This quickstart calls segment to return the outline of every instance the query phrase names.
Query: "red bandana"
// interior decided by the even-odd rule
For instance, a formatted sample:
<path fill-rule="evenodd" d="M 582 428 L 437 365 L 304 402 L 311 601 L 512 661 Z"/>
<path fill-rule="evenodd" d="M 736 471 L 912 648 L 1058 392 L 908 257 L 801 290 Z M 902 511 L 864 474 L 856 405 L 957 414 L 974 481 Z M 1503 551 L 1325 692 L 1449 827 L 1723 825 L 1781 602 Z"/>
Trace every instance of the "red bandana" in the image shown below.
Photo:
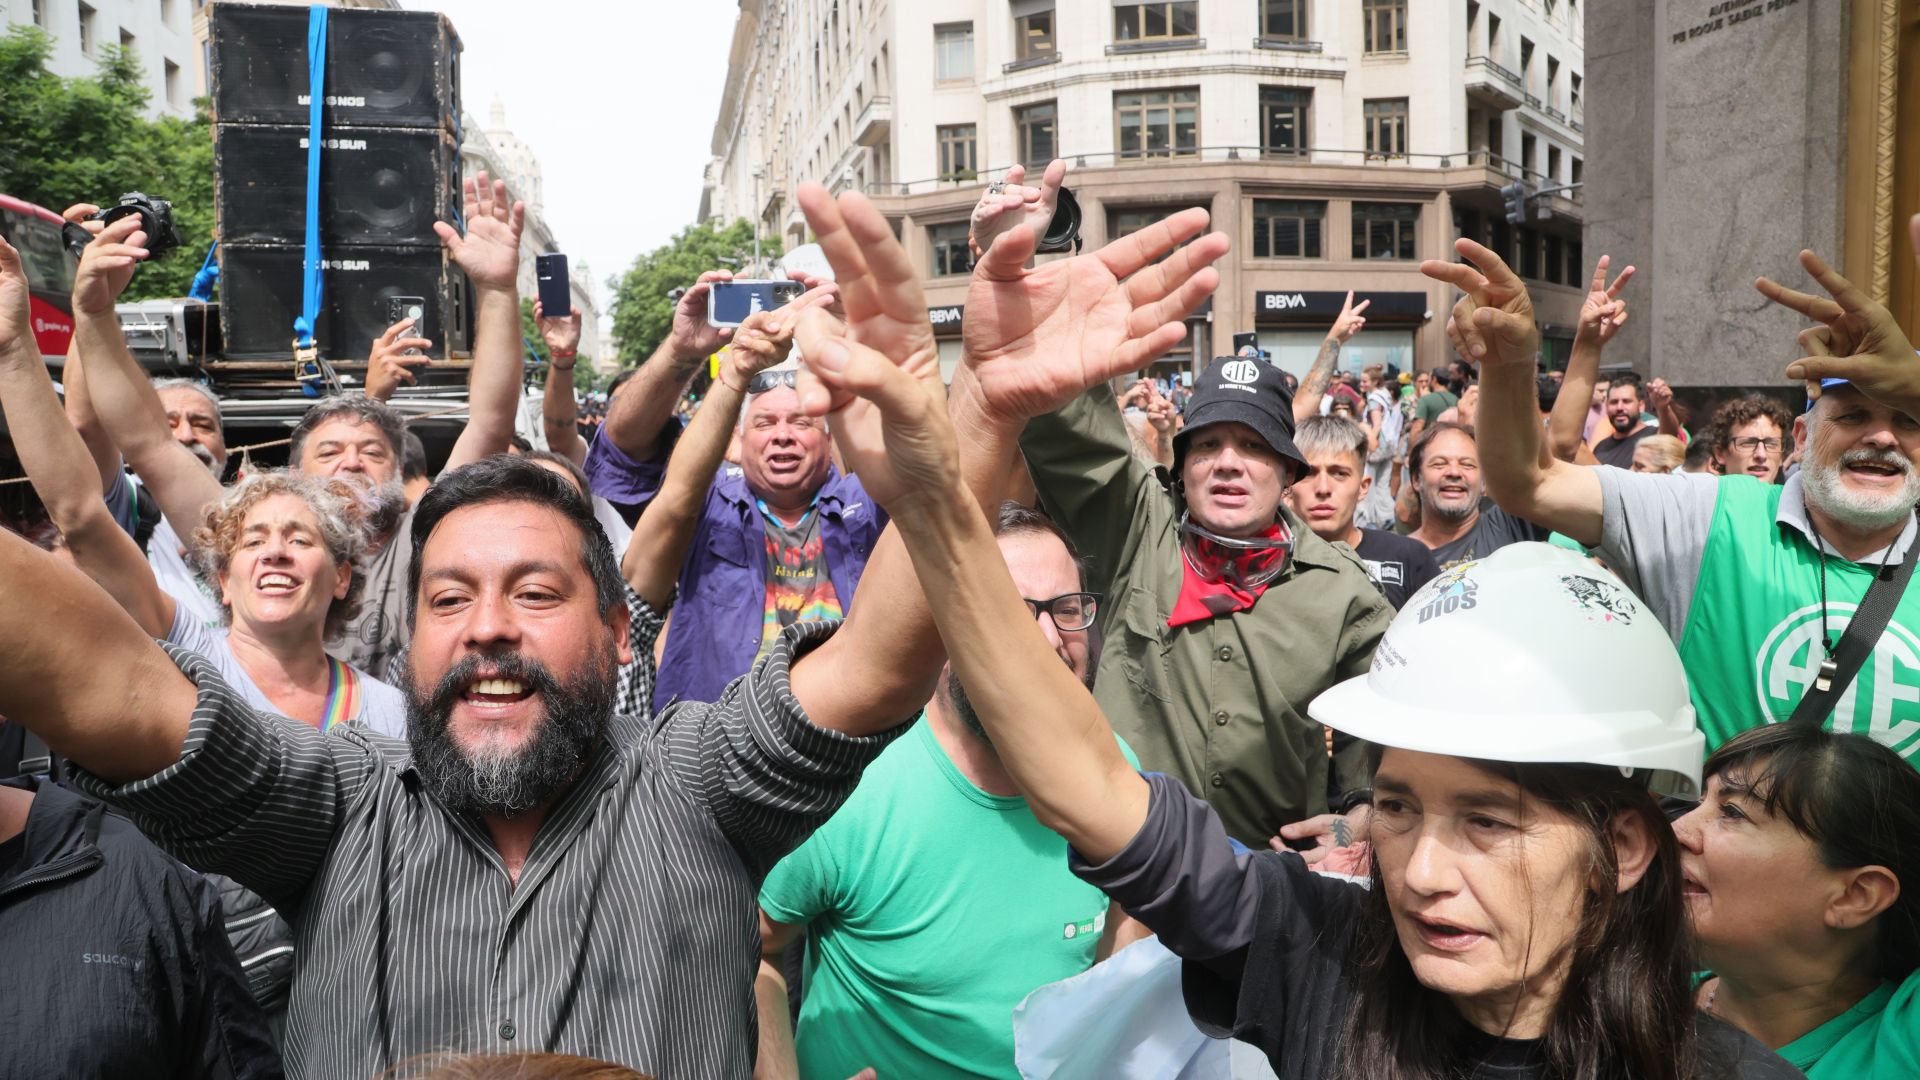
<path fill-rule="evenodd" d="M 1275 547 L 1257 551 L 1233 551 L 1190 534 L 1183 545 L 1182 557 L 1183 579 L 1180 595 L 1168 619 L 1169 628 L 1173 628 L 1251 609 L 1269 585 L 1266 581 L 1251 586 L 1242 586 L 1234 583 L 1269 577 L 1276 563 L 1283 563 L 1289 556 L 1291 547 L 1286 530 L 1277 524 L 1261 535 L 1279 542 Z M 1195 567 L 1196 558 L 1207 565 L 1219 567 L 1227 572 L 1203 574 Z"/>

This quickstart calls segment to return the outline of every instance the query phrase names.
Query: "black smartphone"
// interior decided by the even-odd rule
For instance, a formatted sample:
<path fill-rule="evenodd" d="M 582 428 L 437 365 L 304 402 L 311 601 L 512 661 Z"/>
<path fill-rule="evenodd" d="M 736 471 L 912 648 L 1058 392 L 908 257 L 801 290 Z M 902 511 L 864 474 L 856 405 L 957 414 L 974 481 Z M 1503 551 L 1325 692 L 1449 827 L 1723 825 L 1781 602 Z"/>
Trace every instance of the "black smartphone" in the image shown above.
<path fill-rule="evenodd" d="M 550 318 L 565 318 L 570 315 L 572 308 L 567 256 L 560 253 L 537 254 L 535 262 L 538 298 L 544 315 Z"/>
<path fill-rule="evenodd" d="M 390 326 L 411 318 L 415 324 L 402 337 L 430 338 L 425 298 L 406 296 L 392 296 L 387 299 L 386 325 Z M 419 355 L 419 349 L 408 349 L 405 355 Z"/>
<path fill-rule="evenodd" d="M 715 282 L 710 287 L 708 302 L 708 323 L 715 327 L 737 327 L 755 312 L 779 308 L 805 291 L 805 286 L 800 282 L 788 280 L 737 280 L 730 282 Z"/>

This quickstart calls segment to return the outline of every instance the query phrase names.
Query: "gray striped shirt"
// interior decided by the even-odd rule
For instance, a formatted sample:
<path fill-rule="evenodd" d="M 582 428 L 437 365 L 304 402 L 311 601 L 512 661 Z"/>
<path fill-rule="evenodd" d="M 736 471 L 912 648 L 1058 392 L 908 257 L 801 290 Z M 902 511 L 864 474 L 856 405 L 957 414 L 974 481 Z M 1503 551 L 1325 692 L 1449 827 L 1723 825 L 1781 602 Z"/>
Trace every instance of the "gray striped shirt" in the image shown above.
<path fill-rule="evenodd" d="M 548 812 L 515 888 L 481 824 L 449 814 L 423 790 L 404 743 L 346 725 L 327 732 L 250 710 L 200 657 L 169 650 L 200 693 L 180 760 L 153 777 L 118 788 L 75 769 L 79 786 L 121 807 L 157 842 L 190 865 L 229 875 L 258 892 L 289 918 L 298 950 L 285 1053 L 291 1077 L 366 1078 L 423 1052 L 559 1051 L 610 1059 L 660 1077 L 747 1077 L 757 1038 L 752 984 L 760 951 L 754 901 L 765 873 L 831 815 L 894 732 L 859 740 L 812 726 L 789 690 L 789 663 L 834 632 L 834 624 L 798 624 L 715 704 L 678 703 L 650 724 L 619 716 L 580 779 Z"/>

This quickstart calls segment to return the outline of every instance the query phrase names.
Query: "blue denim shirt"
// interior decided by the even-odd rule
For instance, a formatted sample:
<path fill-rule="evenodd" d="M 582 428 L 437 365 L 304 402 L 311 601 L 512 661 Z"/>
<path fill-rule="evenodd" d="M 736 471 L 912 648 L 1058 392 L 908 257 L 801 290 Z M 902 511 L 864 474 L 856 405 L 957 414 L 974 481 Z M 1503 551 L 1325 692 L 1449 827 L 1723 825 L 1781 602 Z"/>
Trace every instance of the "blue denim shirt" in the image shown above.
<path fill-rule="evenodd" d="M 748 672 L 758 652 L 763 633 L 766 585 L 764 526 L 740 468 L 725 464 L 711 485 L 681 574 L 653 697 L 656 716 L 671 700 L 714 701 L 730 681 Z M 832 470 L 817 497 L 828 574 L 844 611 L 849 608 L 867 559 L 887 522 L 884 512 L 868 497 L 858 479 Z M 677 427 L 673 431 L 662 433 L 662 450 L 646 463 L 633 460 L 604 438 L 595 438 L 584 467 L 596 494 L 634 514 L 657 493 Z"/>

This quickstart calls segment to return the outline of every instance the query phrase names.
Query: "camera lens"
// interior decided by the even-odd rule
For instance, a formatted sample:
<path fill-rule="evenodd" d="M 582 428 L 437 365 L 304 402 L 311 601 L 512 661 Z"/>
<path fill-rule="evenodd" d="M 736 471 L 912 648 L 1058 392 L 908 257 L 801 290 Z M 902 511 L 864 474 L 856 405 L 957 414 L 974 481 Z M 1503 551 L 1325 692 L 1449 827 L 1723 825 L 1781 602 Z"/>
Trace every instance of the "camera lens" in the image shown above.
<path fill-rule="evenodd" d="M 1078 249 L 1082 213 L 1077 201 L 1067 188 L 1063 187 L 1058 192 L 1055 212 L 1049 223 L 1045 234 L 1036 246 L 1037 252 L 1048 253 Z"/>

